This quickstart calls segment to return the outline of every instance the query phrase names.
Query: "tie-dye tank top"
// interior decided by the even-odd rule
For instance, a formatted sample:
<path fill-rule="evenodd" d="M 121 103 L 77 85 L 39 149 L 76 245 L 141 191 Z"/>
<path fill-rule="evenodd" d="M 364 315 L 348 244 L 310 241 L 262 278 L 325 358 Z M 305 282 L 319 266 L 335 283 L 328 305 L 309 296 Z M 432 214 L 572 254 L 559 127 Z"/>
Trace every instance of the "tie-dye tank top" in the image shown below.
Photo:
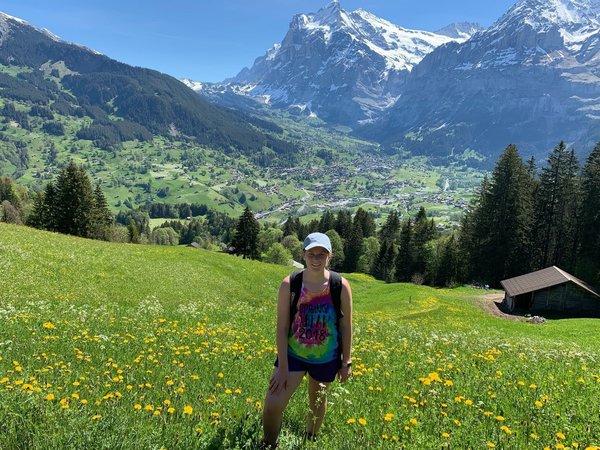
<path fill-rule="evenodd" d="M 333 361 L 339 357 L 339 334 L 336 325 L 336 313 L 328 284 L 324 290 L 318 293 L 311 292 L 302 285 L 301 294 L 297 306 L 297 311 L 291 325 L 288 340 L 288 350 L 291 355 L 305 362 L 321 364 Z"/>

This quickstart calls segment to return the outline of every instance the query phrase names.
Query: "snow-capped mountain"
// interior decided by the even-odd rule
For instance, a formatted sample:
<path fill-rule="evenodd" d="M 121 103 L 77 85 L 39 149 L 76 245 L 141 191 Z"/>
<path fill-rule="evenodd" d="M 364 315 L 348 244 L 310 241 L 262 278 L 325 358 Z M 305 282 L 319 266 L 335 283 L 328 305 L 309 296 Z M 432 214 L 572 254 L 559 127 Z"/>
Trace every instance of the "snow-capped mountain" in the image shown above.
<path fill-rule="evenodd" d="M 477 32 L 485 29 L 479 23 L 465 22 L 460 22 L 458 23 L 453 23 L 447 26 L 436 31 L 435 33 L 442 35 L 447 36 L 458 41 L 459 42 L 468 40 L 472 36 Z"/>
<path fill-rule="evenodd" d="M 243 69 L 235 78 L 225 81 L 242 87 L 242 91 L 276 107 L 290 107 L 314 114 L 329 122 L 353 125 L 359 122 L 370 121 L 383 110 L 395 102 L 407 75 L 425 56 L 438 46 L 454 41 L 463 41 L 469 37 L 468 27 L 463 27 L 461 36 L 455 37 L 424 31 L 401 28 L 362 9 L 349 12 L 342 9 L 338 0 L 334 1 L 316 13 L 295 15 L 283 41 L 274 45 L 264 56 L 257 58 L 252 67 Z"/>
<path fill-rule="evenodd" d="M 102 54 L 85 46 L 70 42 L 64 40 L 46 28 L 40 28 L 33 26 L 23 19 L 16 17 L 10 15 L 0 11 L 0 45 L 9 35 L 11 31 L 11 22 L 17 25 L 29 27 L 45 35 L 54 41 L 60 43 L 64 43 L 77 46 L 81 48 L 92 52 L 98 55 Z"/>
<path fill-rule="evenodd" d="M 445 154 L 473 150 L 490 155 L 498 154 L 508 143 L 519 144 L 525 154 L 543 154 L 562 139 L 575 145 L 579 152 L 589 151 L 594 142 L 600 140 L 600 0 L 521 0 L 512 7 L 491 27 L 476 34 L 466 43 L 451 43 L 433 51 L 410 73 L 399 100 L 385 115 L 383 119 L 368 130 L 367 135 L 384 139 L 390 144 L 412 150 Z"/>

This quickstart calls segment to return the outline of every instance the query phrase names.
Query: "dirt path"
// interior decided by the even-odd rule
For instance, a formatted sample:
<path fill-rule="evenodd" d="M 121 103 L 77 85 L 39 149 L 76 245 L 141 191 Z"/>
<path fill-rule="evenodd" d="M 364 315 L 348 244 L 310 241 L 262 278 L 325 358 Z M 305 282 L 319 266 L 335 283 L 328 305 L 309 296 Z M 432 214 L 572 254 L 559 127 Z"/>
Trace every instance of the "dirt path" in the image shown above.
<path fill-rule="evenodd" d="M 483 296 L 478 299 L 478 303 L 482 308 L 485 311 L 491 315 L 498 317 L 504 318 L 504 319 L 521 321 L 524 320 L 524 317 L 517 315 L 512 315 L 507 313 L 502 310 L 501 305 L 504 297 L 504 293 L 491 293 Z"/>

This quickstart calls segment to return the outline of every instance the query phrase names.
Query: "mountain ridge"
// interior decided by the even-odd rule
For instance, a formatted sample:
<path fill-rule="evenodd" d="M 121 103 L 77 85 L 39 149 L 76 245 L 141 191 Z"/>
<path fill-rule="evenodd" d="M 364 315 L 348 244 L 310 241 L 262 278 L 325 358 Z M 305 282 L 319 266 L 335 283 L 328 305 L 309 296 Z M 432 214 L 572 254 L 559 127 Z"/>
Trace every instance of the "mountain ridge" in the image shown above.
<path fill-rule="evenodd" d="M 289 107 L 315 115 L 327 121 L 352 126 L 360 122 L 368 122 L 395 102 L 407 75 L 422 58 L 436 47 L 456 40 L 463 41 L 467 36 L 455 38 L 432 32 L 402 28 L 363 9 L 348 12 L 343 9 L 338 1 L 334 1 L 315 13 L 294 15 L 285 38 L 255 60 L 253 66 L 242 69 L 235 77 L 226 80 L 218 86 L 231 86 L 231 90 L 253 97 L 272 106 L 284 108 Z"/>
<path fill-rule="evenodd" d="M 449 155 L 471 150 L 494 157 L 511 141 L 523 148 L 525 154 L 541 155 L 562 140 L 576 147 L 580 153 L 588 152 L 600 138 L 600 34 L 597 1 L 554 0 L 547 2 L 536 0 L 522 0 L 514 5 L 489 28 L 474 35 L 468 42 L 449 44 L 436 49 L 425 57 L 411 73 L 396 104 L 384 113 L 378 123 L 360 131 L 363 136 L 376 137 L 390 146 L 416 152 Z M 581 10 L 568 9 L 574 6 L 583 5 Z"/>

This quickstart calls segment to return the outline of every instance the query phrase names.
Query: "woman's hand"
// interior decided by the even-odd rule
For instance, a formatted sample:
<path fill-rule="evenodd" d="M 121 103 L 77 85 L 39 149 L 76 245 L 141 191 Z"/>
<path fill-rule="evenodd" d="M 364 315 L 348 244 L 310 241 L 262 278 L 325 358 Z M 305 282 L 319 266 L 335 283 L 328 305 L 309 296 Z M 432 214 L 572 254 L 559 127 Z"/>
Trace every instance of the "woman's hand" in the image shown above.
<path fill-rule="evenodd" d="M 339 381 L 342 382 L 346 382 L 350 377 L 352 373 L 352 371 L 351 366 L 346 366 L 342 365 L 338 372 Z"/>
<path fill-rule="evenodd" d="M 289 369 L 282 369 L 281 367 L 277 367 L 270 381 L 269 387 L 269 391 L 273 394 L 277 394 L 278 390 L 287 390 L 287 385 L 289 374 Z"/>

